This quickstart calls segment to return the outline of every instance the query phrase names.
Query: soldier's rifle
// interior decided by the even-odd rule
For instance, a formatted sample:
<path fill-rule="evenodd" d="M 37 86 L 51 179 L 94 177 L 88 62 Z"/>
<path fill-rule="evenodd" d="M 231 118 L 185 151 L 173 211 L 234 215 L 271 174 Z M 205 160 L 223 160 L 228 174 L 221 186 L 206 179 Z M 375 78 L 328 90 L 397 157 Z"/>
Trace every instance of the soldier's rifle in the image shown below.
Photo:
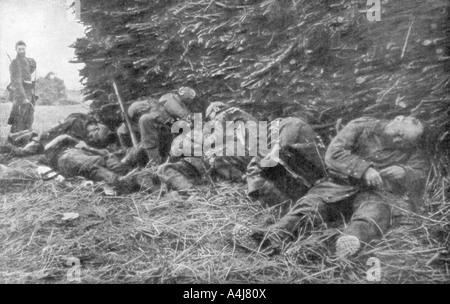
<path fill-rule="evenodd" d="M 126 125 L 130 134 L 133 146 L 133 147 L 137 148 L 139 143 L 136 136 L 133 131 L 132 129 L 131 122 L 128 115 L 126 111 L 122 100 L 119 92 L 118 87 L 115 81 L 113 81 L 113 86 L 118 102 L 124 117 Z"/>
<path fill-rule="evenodd" d="M 7 54 L 9 53 L 5 51 L 6 54 L 9 59 L 10 63 L 12 63 L 12 60 L 9 54 Z"/>
<path fill-rule="evenodd" d="M 5 51 L 6 54 L 10 62 L 11 64 L 12 62 L 12 60 L 8 52 Z M 12 91 L 11 90 L 10 84 L 8 84 L 7 88 L 8 92 L 10 92 Z M 11 97 L 11 94 L 12 93 L 10 93 L 10 95 Z M 11 98 L 10 99 L 11 101 Z"/>

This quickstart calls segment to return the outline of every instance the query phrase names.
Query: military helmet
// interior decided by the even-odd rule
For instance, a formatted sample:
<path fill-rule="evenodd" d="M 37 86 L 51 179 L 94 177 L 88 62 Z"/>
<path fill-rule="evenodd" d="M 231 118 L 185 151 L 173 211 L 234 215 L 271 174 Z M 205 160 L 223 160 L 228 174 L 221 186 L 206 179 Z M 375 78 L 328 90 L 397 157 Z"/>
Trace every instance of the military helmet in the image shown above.
<path fill-rule="evenodd" d="M 196 93 L 192 88 L 186 87 L 181 87 L 178 91 L 178 93 L 181 97 L 192 100 L 196 97 Z"/>
<path fill-rule="evenodd" d="M 222 109 L 222 108 L 226 108 L 228 107 L 225 103 L 221 102 L 212 102 L 208 107 L 206 110 L 206 118 L 209 119 L 213 119 L 216 113 Z"/>

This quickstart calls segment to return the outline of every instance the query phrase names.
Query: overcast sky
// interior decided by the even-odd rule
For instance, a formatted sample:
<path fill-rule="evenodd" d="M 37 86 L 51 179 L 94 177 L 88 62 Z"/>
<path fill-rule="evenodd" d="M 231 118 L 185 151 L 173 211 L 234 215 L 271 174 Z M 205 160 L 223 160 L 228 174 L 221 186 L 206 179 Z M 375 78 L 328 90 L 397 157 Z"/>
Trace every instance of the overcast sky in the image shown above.
<path fill-rule="evenodd" d="M 68 63 L 74 56 L 74 49 L 68 47 L 79 37 L 84 37 L 84 27 L 76 21 L 72 10 L 68 10 L 67 0 L 0 0 L 0 85 L 3 89 L 9 82 L 9 60 L 6 54 L 7 51 L 11 57 L 15 57 L 14 45 L 17 40 L 24 40 L 27 44 L 27 56 L 34 58 L 37 62 L 37 77 L 44 76 L 51 71 L 55 72 L 59 78 L 64 79 L 67 89 L 81 89 L 81 85 L 78 71 L 84 65 Z"/>

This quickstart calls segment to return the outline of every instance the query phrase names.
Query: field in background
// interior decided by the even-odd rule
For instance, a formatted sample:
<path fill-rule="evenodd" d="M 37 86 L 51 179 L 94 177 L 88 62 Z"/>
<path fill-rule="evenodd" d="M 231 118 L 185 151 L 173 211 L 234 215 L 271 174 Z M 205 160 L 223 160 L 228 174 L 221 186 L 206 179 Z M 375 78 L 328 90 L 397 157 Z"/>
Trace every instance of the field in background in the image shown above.
<path fill-rule="evenodd" d="M 66 90 L 67 97 L 67 101 L 68 100 L 73 102 L 82 103 L 84 97 L 81 92 L 81 90 Z"/>
<path fill-rule="evenodd" d="M 33 126 L 36 131 L 41 131 L 46 130 L 50 128 L 55 125 L 58 121 L 66 117 L 71 113 L 80 112 L 86 113 L 88 111 L 88 107 L 82 104 L 77 105 L 63 106 L 37 106 L 35 114 L 35 121 Z M 11 108 L 11 103 L 4 103 L 0 105 L 0 142 L 4 141 L 9 133 L 10 127 L 7 123 Z"/>

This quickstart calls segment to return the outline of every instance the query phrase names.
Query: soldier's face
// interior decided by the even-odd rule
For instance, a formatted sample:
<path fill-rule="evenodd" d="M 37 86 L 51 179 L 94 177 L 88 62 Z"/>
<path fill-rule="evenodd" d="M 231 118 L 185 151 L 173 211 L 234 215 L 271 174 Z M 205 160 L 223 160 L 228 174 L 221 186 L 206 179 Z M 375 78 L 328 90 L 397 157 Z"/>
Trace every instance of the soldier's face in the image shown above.
<path fill-rule="evenodd" d="M 98 123 L 100 124 L 91 124 L 87 126 L 88 137 L 88 141 L 93 144 L 100 145 L 105 142 L 112 133 L 112 131 L 105 125 Z"/>
<path fill-rule="evenodd" d="M 19 56 L 25 56 L 26 54 L 26 46 L 20 45 L 16 47 L 16 51 Z"/>
<path fill-rule="evenodd" d="M 423 132 L 423 126 L 420 121 L 415 118 L 411 117 L 397 117 L 391 124 L 386 127 L 386 133 L 390 136 L 393 146 L 400 148 L 408 148 L 414 145 L 417 141 L 420 136 Z"/>

